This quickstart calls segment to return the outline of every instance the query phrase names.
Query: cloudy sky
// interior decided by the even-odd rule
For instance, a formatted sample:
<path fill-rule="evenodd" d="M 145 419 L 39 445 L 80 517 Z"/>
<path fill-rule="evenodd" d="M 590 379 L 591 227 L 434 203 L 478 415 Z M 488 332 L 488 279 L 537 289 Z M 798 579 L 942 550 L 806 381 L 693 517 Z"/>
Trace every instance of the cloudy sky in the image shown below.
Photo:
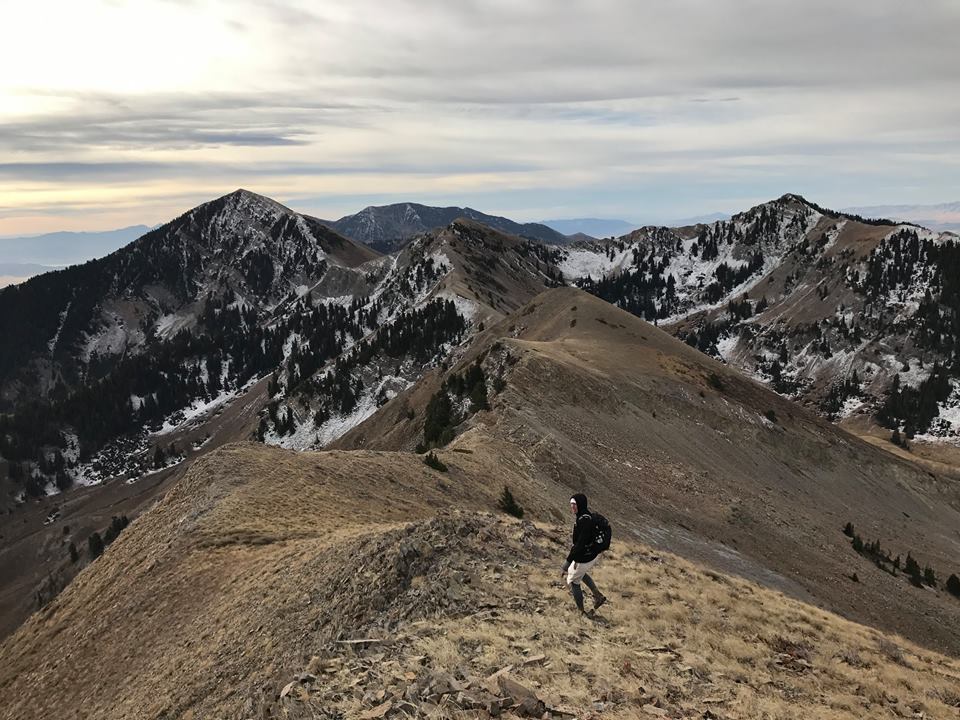
<path fill-rule="evenodd" d="M 586 216 L 655 220 L 738 209 L 792 191 L 833 207 L 960 200 L 960 1 L 774 0 L 380 0 L 253 0 L 31 0 L 3 0 L 0 33 L 0 235 L 67 229 L 98 229 L 164 221 L 192 206 L 241 186 L 273 197 L 297 209 L 333 219 L 367 205 L 402 201 L 466 205 L 524 220 Z"/>

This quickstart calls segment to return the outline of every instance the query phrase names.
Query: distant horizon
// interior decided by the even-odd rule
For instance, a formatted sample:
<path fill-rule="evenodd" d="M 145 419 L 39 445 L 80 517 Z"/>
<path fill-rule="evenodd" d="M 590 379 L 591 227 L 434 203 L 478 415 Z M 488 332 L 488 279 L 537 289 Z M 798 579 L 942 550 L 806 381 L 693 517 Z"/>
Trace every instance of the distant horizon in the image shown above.
<path fill-rule="evenodd" d="M 787 194 L 797 194 L 825 208 L 840 212 L 853 212 L 860 210 L 900 208 L 921 209 L 957 204 L 960 200 L 949 200 L 932 203 L 870 203 L 853 206 L 838 206 L 804 194 L 788 191 L 780 192 L 743 207 L 697 211 L 674 217 L 652 217 L 641 219 L 594 214 L 547 217 L 526 216 L 522 213 L 510 213 L 493 210 L 475 204 L 454 201 L 434 202 L 424 199 L 406 199 L 383 202 L 379 201 L 366 203 L 346 212 L 325 216 L 297 206 L 296 202 L 283 200 L 249 188 L 245 188 L 257 194 L 268 197 L 301 214 L 306 214 L 328 221 L 334 221 L 357 213 L 369 207 L 388 206 L 408 203 L 433 207 L 451 207 L 470 208 L 490 215 L 506 217 L 517 222 L 543 224 L 553 222 L 585 221 L 622 222 L 640 227 L 719 215 L 732 216 L 764 202 L 768 202 Z M 228 194 L 231 190 L 174 211 L 170 216 L 154 221 L 135 222 L 119 227 L 58 227 L 40 232 L 17 234 L 0 234 L 0 242 L 8 240 L 27 239 L 60 234 L 95 234 L 115 232 L 143 227 L 149 230 L 166 224 L 184 212 Z M 959 216 L 956 224 L 960 224 Z"/>

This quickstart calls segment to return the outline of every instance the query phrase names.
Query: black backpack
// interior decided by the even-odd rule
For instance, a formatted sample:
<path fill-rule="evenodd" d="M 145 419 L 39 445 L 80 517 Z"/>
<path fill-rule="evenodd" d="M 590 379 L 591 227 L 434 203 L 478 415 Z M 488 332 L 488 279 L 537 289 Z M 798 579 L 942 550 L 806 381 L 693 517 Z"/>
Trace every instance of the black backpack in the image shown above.
<path fill-rule="evenodd" d="M 594 522 L 595 536 L 591 544 L 594 550 L 598 553 L 605 551 L 609 549 L 612 537 L 612 529 L 608 520 L 602 515 L 596 512 L 590 512 Z"/>

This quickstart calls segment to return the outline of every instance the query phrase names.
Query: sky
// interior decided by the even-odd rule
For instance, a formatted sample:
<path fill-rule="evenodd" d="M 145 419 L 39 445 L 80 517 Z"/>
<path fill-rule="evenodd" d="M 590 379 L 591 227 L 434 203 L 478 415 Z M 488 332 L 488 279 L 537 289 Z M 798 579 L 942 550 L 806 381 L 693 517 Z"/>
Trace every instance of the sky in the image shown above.
<path fill-rule="evenodd" d="M 612 217 L 643 222 L 738 210 L 792 191 L 829 207 L 950 202 L 960 199 L 960 1 L 816 0 L 489 0 L 214 1 L 210 0 L 0 0 L 0 236 L 64 230 L 93 230 L 163 222 L 196 205 L 242 186 L 319 217 L 334 219 L 369 205 L 405 201 L 468 206 L 520 220 L 577 217 Z"/>

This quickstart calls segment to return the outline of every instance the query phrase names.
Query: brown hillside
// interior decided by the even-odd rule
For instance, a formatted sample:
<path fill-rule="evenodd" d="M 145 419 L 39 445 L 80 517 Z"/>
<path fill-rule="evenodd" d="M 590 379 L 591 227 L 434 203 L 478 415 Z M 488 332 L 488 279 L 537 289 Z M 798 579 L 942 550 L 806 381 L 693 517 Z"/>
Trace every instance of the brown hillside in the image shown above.
<path fill-rule="evenodd" d="M 568 531 L 558 524 L 531 524 L 470 509 L 492 508 L 499 481 L 515 486 L 529 505 L 547 513 L 550 496 L 500 457 L 504 447 L 466 448 L 476 431 L 439 455 L 451 468 L 444 474 L 428 469 L 415 454 L 360 451 L 297 454 L 252 444 L 230 445 L 201 458 L 156 507 L 142 516 L 53 602 L 0 647 L 0 718 L 284 718 L 412 716 L 489 717 L 486 703 L 509 708 L 526 688 L 558 718 L 602 712 L 605 717 L 790 717 L 801 711 L 822 718 L 888 717 L 890 713 L 955 718 L 957 662 L 745 582 L 728 578 L 621 537 L 595 575 L 612 601 L 594 620 L 575 617 L 569 597 L 555 585 Z M 510 664 L 503 681 L 482 679 Z"/>
<path fill-rule="evenodd" d="M 621 532 L 816 601 L 851 618 L 905 634 L 934 647 L 960 652 L 960 603 L 944 592 L 913 588 L 902 576 L 894 577 L 853 552 L 841 529 L 850 521 L 867 541 L 879 539 L 884 548 L 905 558 L 908 551 L 937 570 L 942 580 L 958 569 L 960 519 L 957 482 L 920 469 L 863 442 L 638 319 L 575 289 L 552 289 L 492 329 L 451 372 L 460 372 L 481 355 L 489 378 L 503 372 L 505 390 L 491 399 L 492 411 L 478 413 L 461 425 L 450 450 L 472 450 L 464 462 L 493 451 L 496 468 L 521 468 L 529 477 L 519 491 L 521 502 L 539 517 L 549 519 L 569 493 L 582 488 L 616 519 Z M 393 401 L 334 445 L 343 448 L 411 449 L 421 440 L 425 407 L 442 380 L 433 375 Z"/>

